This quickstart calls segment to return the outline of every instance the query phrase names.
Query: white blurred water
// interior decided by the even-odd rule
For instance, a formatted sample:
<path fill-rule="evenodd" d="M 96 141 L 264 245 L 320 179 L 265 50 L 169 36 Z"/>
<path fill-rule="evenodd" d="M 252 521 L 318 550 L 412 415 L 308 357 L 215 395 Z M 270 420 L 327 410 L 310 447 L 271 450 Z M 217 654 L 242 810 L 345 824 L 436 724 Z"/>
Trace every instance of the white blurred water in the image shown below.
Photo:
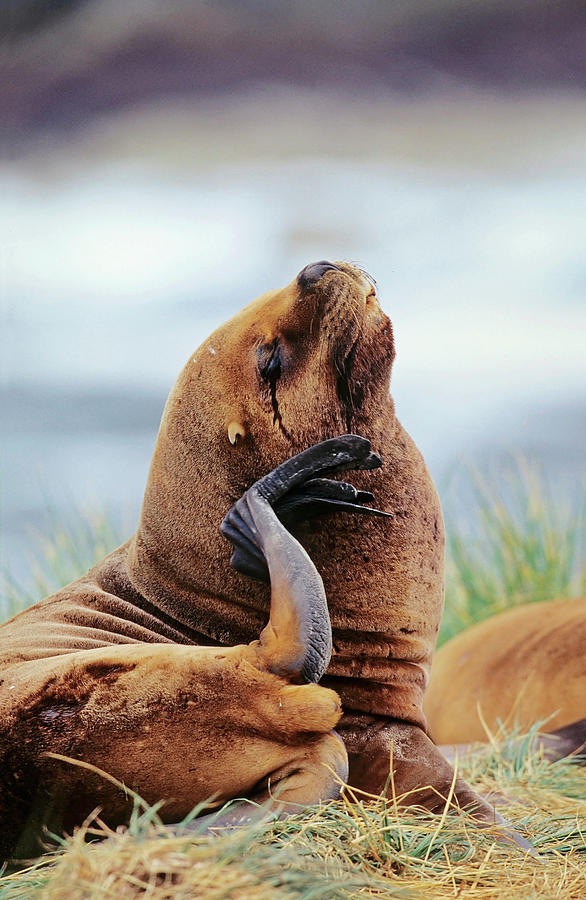
<path fill-rule="evenodd" d="M 586 177 L 575 172 L 519 175 L 459 171 L 457 175 L 391 164 L 347 162 L 318 157 L 220 168 L 201 175 L 169 177 L 155 167 L 135 164 L 98 166 L 92 172 L 45 182 L 12 173 L 0 178 L 5 403 L 2 468 L 3 563 L 25 578 L 29 527 L 46 528 L 47 497 L 58 512 L 61 505 L 119 507 L 136 517 L 165 395 L 187 357 L 214 327 L 264 290 L 286 283 L 309 261 L 323 258 L 356 260 L 377 279 L 382 304 L 393 320 L 398 351 L 392 383 L 398 414 L 419 445 L 439 483 L 464 458 L 478 462 L 495 453 L 521 450 L 538 459 L 552 481 L 573 485 L 583 474 L 579 437 L 583 426 L 585 290 Z"/>

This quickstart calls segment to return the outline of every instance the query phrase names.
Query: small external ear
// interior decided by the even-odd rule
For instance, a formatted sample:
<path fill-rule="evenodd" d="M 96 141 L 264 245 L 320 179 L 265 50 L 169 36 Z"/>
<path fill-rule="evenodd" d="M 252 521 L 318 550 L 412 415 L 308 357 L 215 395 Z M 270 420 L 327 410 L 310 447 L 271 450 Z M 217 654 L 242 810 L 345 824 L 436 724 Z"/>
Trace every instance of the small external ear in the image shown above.
<path fill-rule="evenodd" d="M 246 433 L 245 427 L 238 421 L 232 421 L 228 426 L 228 436 L 231 444 L 235 446 L 239 439 L 243 439 L 245 437 Z"/>

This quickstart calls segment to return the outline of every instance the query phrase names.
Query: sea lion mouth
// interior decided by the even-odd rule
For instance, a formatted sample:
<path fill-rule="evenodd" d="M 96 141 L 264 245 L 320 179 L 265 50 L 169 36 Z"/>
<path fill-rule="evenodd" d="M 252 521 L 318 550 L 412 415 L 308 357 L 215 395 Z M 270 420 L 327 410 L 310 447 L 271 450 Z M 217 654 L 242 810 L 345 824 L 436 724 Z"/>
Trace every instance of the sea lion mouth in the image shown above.
<path fill-rule="evenodd" d="M 351 433 L 354 414 L 361 409 L 364 398 L 363 386 L 353 376 L 356 358 L 370 301 L 376 298 L 374 280 L 363 270 L 345 263 L 336 264 L 323 260 L 306 266 L 297 277 L 297 282 L 303 294 L 311 293 L 317 296 L 318 315 L 321 319 L 321 330 L 320 365 L 331 365 L 335 376 L 336 392 L 347 431 Z"/>
<path fill-rule="evenodd" d="M 352 433 L 352 423 L 355 413 L 361 409 L 364 397 L 364 393 L 361 385 L 357 382 L 352 382 L 352 373 L 358 338 L 341 364 L 338 368 L 338 373 L 336 379 L 336 393 L 341 406 L 345 421 L 347 433 Z"/>

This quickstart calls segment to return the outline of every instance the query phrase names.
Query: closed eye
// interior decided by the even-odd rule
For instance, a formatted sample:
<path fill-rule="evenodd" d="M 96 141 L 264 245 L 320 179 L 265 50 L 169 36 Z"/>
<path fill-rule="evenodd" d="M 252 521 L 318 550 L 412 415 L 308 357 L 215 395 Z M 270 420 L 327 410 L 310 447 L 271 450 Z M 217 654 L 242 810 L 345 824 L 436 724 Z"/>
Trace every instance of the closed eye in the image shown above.
<path fill-rule="evenodd" d="M 282 353 L 278 338 L 276 338 L 270 343 L 261 345 L 257 350 L 257 364 L 259 373 L 262 379 L 266 382 L 275 382 L 281 377 L 283 362 Z"/>
<path fill-rule="evenodd" d="M 257 363 L 259 374 L 263 381 L 268 384 L 270 392 L 270 398 L 273 415 L 273 424 L 277 424 L 281 432 L 290 441 L 291 437 L 283 422 L 277 398 L 277 383 L 282 373 L 283 367 L 284 353 L 277 337 L 272 342 L 261 345 L 257 348 Z"/>

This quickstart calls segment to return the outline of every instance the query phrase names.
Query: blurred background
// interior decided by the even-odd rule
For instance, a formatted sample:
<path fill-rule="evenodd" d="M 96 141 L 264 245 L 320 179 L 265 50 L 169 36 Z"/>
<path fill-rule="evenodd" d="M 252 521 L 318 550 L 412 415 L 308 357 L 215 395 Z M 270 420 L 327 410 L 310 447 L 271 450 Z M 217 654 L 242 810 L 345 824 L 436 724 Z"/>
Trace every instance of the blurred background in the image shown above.
<path fill-rule="evenodd" d="M 583 486 L 584 384 L 583 348 L 586 214 L 586 21 L 581 3 L 570 0 L 319 0 L 213 0 L 3 0 L 0 117 L 4 133 L 0 183 L 2 327 L 1 566 L 26 587 L 31 579 L 35 535 L 50 535 L 57 520 L 104 513 L 122 539 L 134 530 L 163 403 L 184 361 L 211 330 L 261 292 L 286 283 L 308 262 L 322 258 L 355 260 L 376 278 L 382 303 L 394 323 L 398 351 L 392 384 L 398 416 L 420 446 L 444 498 L 455 492 L 466 515 L 466 490 L 458 487 L 463 465 L 497 469 L 518 453 L 538 464 L 554 495 L 575 496 Z"/>

